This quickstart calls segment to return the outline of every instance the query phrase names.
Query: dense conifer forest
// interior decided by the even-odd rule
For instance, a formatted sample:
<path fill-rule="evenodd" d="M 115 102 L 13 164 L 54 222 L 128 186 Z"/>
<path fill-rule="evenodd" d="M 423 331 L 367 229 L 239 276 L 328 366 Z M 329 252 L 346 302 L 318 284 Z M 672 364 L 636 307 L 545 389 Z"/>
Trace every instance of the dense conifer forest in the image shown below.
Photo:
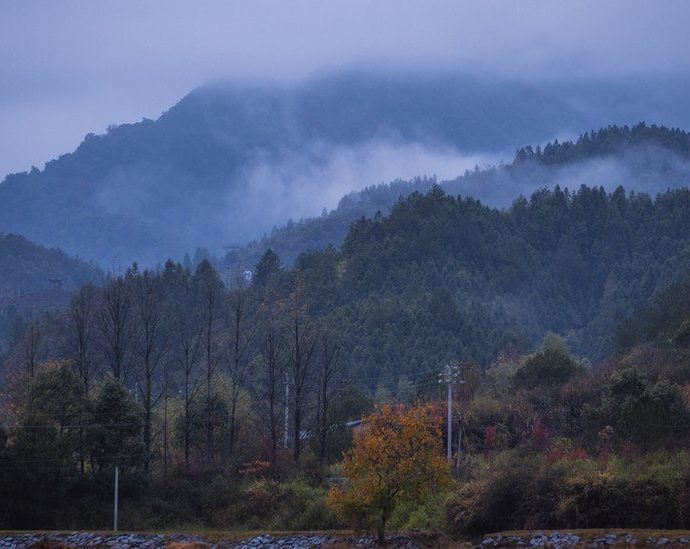
<path fill-rule="evenodd" d="M 344 330 L 352 369 L 373 384 L 385 379 L 394 386 L 403 376 L 434 370 L 440 363 L 455 358 L 487 364 L 508 347 L 522 352 L 534 346 L 547 331 L 565 334 L 576 352 L 596 362 L 611 352 L 610 331 L 661 288 L 685 276 L 689 241 L 685 228 L 690 220 L 690 195 L 687 190 L 672 191 L 653 199 L 643 194 L 627 195 L 621 187 L 609 195 L 601 188 L 581 188 L 574 192 L 560 189 L 539 191 L 504 211 L 492 209 L 471 198 L 451 197 L 438 186 L 425 195 L 414 194 L 396 204 L 388 216 L 354 222 L 339 253 L 333 250 L 301 255 L 294 269 L 309 284 L 318 306 Z"/>

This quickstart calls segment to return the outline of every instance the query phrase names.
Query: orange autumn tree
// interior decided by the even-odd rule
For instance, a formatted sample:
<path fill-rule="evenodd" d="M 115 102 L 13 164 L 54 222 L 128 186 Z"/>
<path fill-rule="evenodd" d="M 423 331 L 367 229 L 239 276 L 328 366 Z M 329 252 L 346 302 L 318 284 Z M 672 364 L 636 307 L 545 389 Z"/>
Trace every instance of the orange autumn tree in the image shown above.
<path fill-rule="evenodd" d="M 386 524 L 397 504 L 403 502 L 421 502 L 429 492 L 449 482 L 449 470 L 443 455 L 441 420 L 430 404 L 406 408 L 401 405 L 383 405 L 365 417 L 361 428 L 354 433 L 353 447 L 344 454 L 343 472 L 348 482 L 342 487 L 334 487 L 328 492 L 327 503 L 343 519 L 350 522 L 375 526 L 380 541 L 384 536 Z"/>

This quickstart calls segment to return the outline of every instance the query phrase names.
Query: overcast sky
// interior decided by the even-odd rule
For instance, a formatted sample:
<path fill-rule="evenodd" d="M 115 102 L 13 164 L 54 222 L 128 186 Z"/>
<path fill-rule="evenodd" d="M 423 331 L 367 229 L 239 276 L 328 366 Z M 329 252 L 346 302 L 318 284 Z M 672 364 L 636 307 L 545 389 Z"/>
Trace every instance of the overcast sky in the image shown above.
<path fill-rule="evenodd" d="M 88 131 L 102 132 L 108 124 L 154 118 L 194 87 L 210 79 L 224 78 L 297 80 L 321 69 L 357 67 L 471 71 L 498 78 L 560 79 L 567 78 L 615 78 L 624 76 L 683 75 L 690 73 L 690 2 L 682 0 L 650 1 L 621 0 L 517 1 L 338 1 L 175 1 L 81 0 L 62 1 L 0 0 L 0 174 L 23 170 L 74 149 Z"/>

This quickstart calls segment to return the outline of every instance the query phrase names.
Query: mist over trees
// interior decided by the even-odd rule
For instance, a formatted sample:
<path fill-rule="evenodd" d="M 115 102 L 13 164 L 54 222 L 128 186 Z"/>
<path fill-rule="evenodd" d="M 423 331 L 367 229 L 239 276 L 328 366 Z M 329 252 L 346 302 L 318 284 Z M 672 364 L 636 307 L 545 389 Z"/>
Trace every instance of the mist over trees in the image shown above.
<path fill-rule="evenodd" d="M 414 192 L 427 193 L 436 183 L 451 195 L 470 196 L 489 206 L 507 208 L 520 196 L 527 197 L 540 188 L 553 189 L 557 184 L 562 188 L 578 189 L 581 185 L 600 186 L 612 193 L 621 184 L 629 191 L 643 192 L 653 196 L 671 189 L 685 187 L 690 177 L 690 145 L 688 133 L 681 130 L 640 123 L 634 126 L 611 126 L 583 134 L 575 141 L 555 141 L 540 145 L 523 147 L 517 150 L 513 162 L 506 165 L 476 167 L 451 180 L 440 180 L 435 177 L 421 177 L 372 186 L 345 195 L 335 209 L 318 217 L 290 223 L 240 249 L 229 252 L 223 260 L 230 263 L 252 265 L 258 260 L 265 249 L 269 248 L 277 252 L 286 264 L 292 264 L 301 252 L 341 244 L 353 220 L 361 216 L 372 217 L 379 211 L 387 215 L 397 200 Z"/>
<path fill-rule="evenodd" d="M 288 220 L 316 216 L 325 208 L 332 208 L 344 193 L 397 176 L 401 161 L 420 155 L 419 165 L 411 164 L 409 176 L 433 172 L 441 163 L 455 165 L 463 155 L 507 156 L 524 143 L 543 143 L 560 135 L 576 135 L 581 129 L 614 122 L 622 124 L 647 119 L 683 124 L 690 119 L 682 100 L 658 102 L 660 83 L 641 86 L 637 82 L 547 87 L 515 81 L 489 82 L 465 75 L 410 76 L 349 72 L 319 75 L 295 85 L 214 83 L 196 89 L 157 119 L 109 127 L 103 135 L 88 134 L 76 150 L 46 163 L 45 169 L 8 175 L 0 186 L 0 231 L 11 232 L 109 266 L 116 258 L 123 266 L 135 260 L 148 267 L 204 246 L 218 253 L 223 245 L 243 244 L 285 224 Z M 501 206 L 536 188 L 500 185 L 484 194 L 469 186 L 461 192 Z M 623 105 L 611 100 L 623 90 L 629 100 Z M 357 167 L 372 162 L 384 167 L 358 172 Z M 268 193 L 280 198 L 269 203 L 263 199 Z M 346 226 L 340 226 L 339 238 L 329 243 L 338 244 Z M 598 183 L 580 179 L 576 185 Z"/>
<path fill-rule="evenodd" d="M 685 276 L 690 197 L 687 190 L 671 191 L 653 199 L 643 194 L 626 194 L 622 187 L 609 194 L 601 188 L 582 188 L 574 192 L 560 189 L 539 191 L 504 211 L 492 209 L 471 198 L 454 198 L 437 186 L 425 195 L 416 193 L 397 203 L 389 215 L 354 222 L 339 253 L 332 249 L 304 254 L 294 264 L 326 313 L 345 333 L 346 357 L 360 378 L 393 390 L 403 377 L 431 371 L 452 357 L 489 364 L 501 350 L 512 347 L 521 352 L 531 347 L 548 331 L 564 334 L 577 352 L 596 362 L 611 351 L 610 330 L 661 288 Z"/>
<path fill-rule="evenodd" d="M 278 2 L 135 3 L 74 0 L 68 3 L 3 3 L 0 23 L 0 288 L 0 549 L 267 547 L 584 547 L 690 545 L 690 102 L 690 3 L 635 0 L 523 3 L 467 2 Z"/>

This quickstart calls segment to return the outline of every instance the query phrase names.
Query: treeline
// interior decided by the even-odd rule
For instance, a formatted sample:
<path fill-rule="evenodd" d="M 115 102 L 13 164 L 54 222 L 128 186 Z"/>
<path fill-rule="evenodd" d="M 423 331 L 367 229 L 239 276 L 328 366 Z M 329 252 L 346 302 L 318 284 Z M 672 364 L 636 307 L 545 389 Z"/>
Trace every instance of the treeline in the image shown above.
<path fill-rule="evenodd" d="M 0 524 L 17 528 L 107 525 L 109 507 L 106 487 L 94 488 L 98 483 L 112 484 L 112 469 L 117 464 L 123 471 L 124 493 L 134 499 L 158 493 L 160 505 L 173 505 L 168 490 L 176 481 L 179 498 L 201 498 L 206 483 L 215 478 L 225 486 L 233 479 L 257 478 L 285 479 L 301 472 L 318 484 L 350 439 L 346 420 L 359 417 L 369 404 L 344 368 L 342 335 L 311 316 L 310 298 L 297 274 L 280 270 L 275 258 L 267 254 L 250 282 L 240 273 L 224 284 L 209 263 L 203 260 L 193 272 L 169 261 L 160 272 L 140 271 L 135 264 L 122 275 L 108 279 L 102 287 L 84 286 L 74 296 L 67 312 L 30 324 L 17 333 L 4 359 L 6 370 L 0 444 Z M 212 521 L 199 506 L 186 519 L 182 510 L 175 520 Z M 170 519 L 169 514 L 153 515 L 154 524 Z M 124 523 L 143 525 L 134 513 Z M 251 510 L 238 509 L 246 523 Z M 311 490 L 307 483 L 295 490 Z"/>
<path fill-rule="evenodd" d="M 690 225 L 690 192 L 686 189 L 667 192 L 653 199 L 644 194 L 628 193 L 621 188 L 609 193 L 600 188 L 539 190 L 528 199 L 518 199 L 507 211 L 491 208 L 472 198 L 452 197 L 436 186 L 427 194 L 414 193 L 396 204 L 389 215 L 357 220 L 351 227 L 342 247 L 302 253 L 291 269 L 286 269 L 274 252 L 266 252 L 247 291 L 258 292 L 266 265 L 273 265 L 276 281 L 289 280 L 309 305 L 304 317 L 313 323 L 335 327 L 342 340 L 343 370 L 369 392 L 401 397 L 411 392 L 418 381 L 435 378 L 439 365 L 454 359 L 475 361 L 486 367 L 501 352 L 510 348 L 523 353 L 533 348 L 547 331 L 563 334 L 576 353 L 596 363 L 613 351 L 611 331 L 660 289 L 685 277 L 690 238 L 685 228 Z M 285 299 L 288 283 L 276 282 L 279 299 Z"/>
<path fill-rule="evenodd" d="M 690 157 L 690 134 L 678 128 L 668 128 L 664 126 L 650 125 L 641 122 L 633 126 L 620 126 L 614 125 L 582 134 L 576 141 L 567 141 L 561 142 L 557 140 L 547 143 L 543 148 L 538 145 L 534 148 L 530 146 L 519 148 L 515 156 L 515 164 L 529 161 L 534 161 L 547 165 L 554 165 L 570 163 L 586 159 L 619 154 L 628 149 L 643 145 L 650 145 L 669 150 L 685 158 Z"/>

